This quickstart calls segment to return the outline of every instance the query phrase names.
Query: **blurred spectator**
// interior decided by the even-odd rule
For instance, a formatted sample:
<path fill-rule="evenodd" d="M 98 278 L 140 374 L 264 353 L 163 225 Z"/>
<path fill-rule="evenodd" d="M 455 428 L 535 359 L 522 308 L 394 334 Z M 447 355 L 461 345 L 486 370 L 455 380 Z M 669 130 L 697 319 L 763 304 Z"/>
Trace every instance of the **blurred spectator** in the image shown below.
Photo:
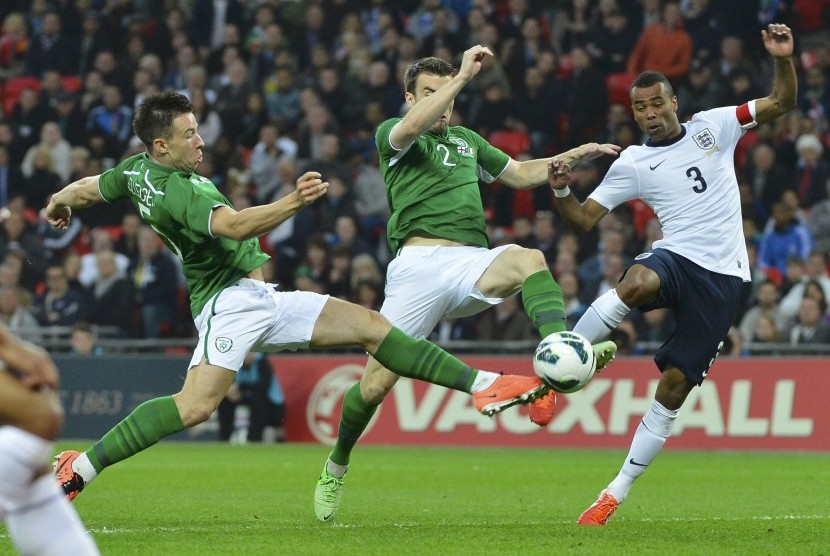
<path fill-rule="evenodd" d="M 26 64 L 30 43 L 28 35 L 28 29 L 24 15 L 19 12 L 11 12 L 4 18 L 2 26 L 2 34 L 0 34 L 0 80 L 6 80 L 23 74 L 26 69 Z"/>
<path fill-rule="evenodd" d="M 54 118 L 54 113 L 52 109 L 40 103 L 39 91 L 26 86 L 20 93 L 18 100 L 11 113 L 10 121 L 16 126 L 19 148 L 24 151 L 39 141 L 39 131 L 46 122 Z"/>
<path fill-rule="evenodd" d="M 14 333 L 24 333 L 35 331 L 39 328 L 38 320 L 30 313 L 26 307 L 27 304 L 23 298 L 24 292 L 21 288 L 12 286 L 0 286 L 0 321 Z M 28 299 L 29 294 L 25 294 Z"/>
<path fill-rule="evenodd" d="M 764 224 L 769 216 L 774 202 L 778 201 L 785 190 L 792 187 L 793 183 L 791 175 L 777 162 L 775 148 L 767 143 L 759 143 L 751 150 L 751 156 L 746 173 L 746 179 L 751 185 L 757 211 L 756 223 L 760 226 Z"/>
<path fill-rule="evenodd" d="M 103 91 L 103 104 L 91 109 L 88 115 L 86 127 L 88 132 L 92 133 L 96 132 L 102 134 L 107 140 L 107 154 L 116 159 L 122 153 L 132 132 L 131 127 L 133 113 L 132 109 L 122 103 L 122 95 L 120 89 L 114 85 L 106 85 Z"/>
<path fill-rule="evenodd" d="M 812 235 L 807 227 L 796 220 L 794 210 L 783 202 L 777 201 L 772 208 L 773 229 L 765 233 L 760 246 L 758 263 L 762 269 L 776 269 L 782 277 L 787 271 L 786 265 L 790 256 L 797 256 L 805 262 L 809 254 L 813 250 L 814 244 Z"/>
<path fill-rule="evenodd" d="M 628 60 L 638 40 L 638 31 L 630 24 L 630 17 L 623 9 L 615 8 L 601 19 L 601 26 L 592 28 L 586 48 L 594 60 L 597 68 L 605 74 L 626 72 Z"/>
<path fill-rule="evenodd" d="M 0 258 L 4 258 L 10 253 L 18 253 L 24 262 L 21 280 L 26 286 L 32 286 L 42 278 L 46 263 L 42 247 L 36 235 L 22 214 L 11 212 L 2 220 L 2 229 L 0 229 Z"/>
<path fill-rule="evenodd" d="M 171 332 L 175 319 L 175 312 L 178 302 L 178 269 L 169 252 L 163 248 L 157 235 L 148 226 L 142 226 L 138 233 L 139 257 L 131 267 L 130 274 L 135 290 L 137 303 L 141 310 L 143 336 L 147 338 L 157 338 Z"/>
<path fill-rule="evenodd" d="M 189 95 L 193 108 L 193 113 L 199 123 L 199 134 L 206 145 L 213 145 L 221 135 L 223 130 L 221 120 L 218 114 L 213 108 L 212 103 L 207 100 L 205 90 L 197 89 L 192 89 Z"/>
<path fill-rule="evenodd" d="M 114 251 L 126 256 L 130 262 L 130 267 L 135 264 L 139 257 L 139 232 L 142 226 L 142 221 L 136 213 L 131 212 L 123 216 L 120 228 L 120 234 L 113 246 Z"/>
<path fill-rule="evenodd" d="M 356 285 L 351 301 L 356 304 L 373 311 L 379 311 L 383 302 L 383 287 L 381 283 L 367 280 L 360 280 Z"/>
<path fill-rule="evenodd" d="M 801 208 L 808 208 L 817 202 L 826 198 L 826 189 L 825 185 L 830 175 L 830 164 L 821 157 L 824 150 L 823 145 L 817 136 L 813 134 L 803 134 L 796 140 L 795 147 L 798 158 L 794 181 Z"/>
<path fill-rule="evenodd" d="M 583 47 L 576 47 L 570 52 L 573 64 L 573 72 L 568 84 L 564 110 L 568 115 L 567 147 L 573 147 L 589 141 L 596 133 L 600 132 L 604 123 L 604 118 L 608 108 L 608 92 L 603 74 L 593 67 L 591 57 Z"/>
<path fill-rule="evenodd" d="M 19 168 L 18 164 L 10 162 L 10 157 L 9 150 L 7 146 L 0 144 L 0 208 L 6 207 L 10 199 L 15 195 L 23 192 L 23 185 L 24 181 L 22 173 Z"/>
<path fill-rule="evenodd" d="M 830 343 L 830 323 L 822 321 L 827 309 L 826 301 L 823 303 L 811 297 L 804 297 L 801 302 L 795 324 L 790 330 L 789 335 L 790 345 L 800 345 L 811 344 Z"/>
<path fill-rule="evenodd" d="M 741 72 L 748 75 L 753 75 L 758 74 L 754 64 L 745 56 L 743 40 L 737 36 L 731 35 L 723 38 L 720 47 L 720 57 L 715 59 L 713 75 L 722 84 L 722 88 L 726 89 L 728 85 L 728 78 L 735 72 Z"/>
<path fill-rule="evenodd" d="M 196 46 L 201 49 L 203 56 L 212 49 L 219 47 L 222 43 L 224 30 L 227 24 L 232 24 L 239 28 L 243 28 L 245 23 L 245 10 L 243 2 L 239 0 L 229 0 L 217 3 L 212 0 L 194 0 L 190 19 L 191 25 L 191 36 Z"/>
<path fill-rule="evenodd" d="M 482 313 L 478 319 L 478 339 L 486 341 L 516 341 L 538 339 L 538 334 L 534 325 L 521 306 L 518 296 L 514 295 L 505 299 L 497 305 Z"/>
<path fill-rule="evenodd" d="M 280 163 L 285 160 L 294 160 L 297 152 L 297 144 L 289 137 L 281 136 L 276 125 L 267 123 L 260 128 L 259 141 L 255 146 L 251 155 L 249 169 L 256 189 L 255 194 L 258 203 L 262 204 L 271 202 L 276 199 L 276 195 L 282 183 L 278 170 Z"/>
<path fill-rule="evenodd" d="M 312 208 L 316 217 L 316 231 L 330 233 L 334 232 L 334 226 L 338 218 L 342 216 L 356 216 L 356 211 L 350 189 L 340 173 L 326 173 L 321 171 L 324 180 L 330 182 L 327 194 L 316 202 Z M 308 169 L 311 170 L 321 167 L 325 168 L 325 165 L 310 165 Z"/>
<path fill-rule="evenodd" d="M 691 38 L 683 26 L 679 3 L 670 1 L 663 6 L 661 21 L 647 27 L 640 36 L 627 64 L 628 72 L 635 75 L 646 70 L 652 70 L 662 72 L 672 83 L 678 83 L 685 78 L 690 67 L 692 56 L 692 43 Z"/>
<path fill-rule="evenodd" d="M 366 254 L 372 254 L 372 247 L 360 234 L 359 222 L 356 216 L 352 214 L 340 214 L 335 220 L 333 233 L 330 237 L 330 244 L 334 247 L 347 247 L 353 255 Z"/>
<path fill-rule="evenodd" d="M 765 314 L 758 315 L 752 337 L 752 343 L 771 344 L 782 342 L 782 334 L 781 329 L 778 328 L 773 317 Z"/>
<path fill-rule="evenodd" d="M 238 441 L 263 442 L 264 432 L 268 427 L 272 427 L 275 441 L 282 442 L 286 439 L 283 426 L 285 411 L 285 398 L 279 380 L 269 362 L 263 354 L 250 352 L 245 358 L 242 366 L 236 374 L 235 381 L 218 407 L 219 431 L 219 441 L 230 441 L 236 425 L 240 425 Z M 247 420 L 239 423 L 235 423 L 239 406 L 248 406 Z"/>
<path fill-rule="evenodd" d="M 802 300 L 806 297 L 810 297 L 826 305 L 828 296 L 826 273 L 817 278 L 810 276 L 810 274 L 805 273 L 801 280 L 794 284 L 792 286 L 783 297 L 779 304 L 779 311 L 786 324 L 789 324 L 796 316 Z"/>
<path fill-rule="evenodd" d="M 268 115 L 271 121 L 279 122 L 287 127 L 293 128 L 297 124 L 300 114 L 300 89 L 295 81 L 293 68 L 283 66 L 275 69 L 273 75 L 264 81 L 262 88 Z"/>
<path fill-rule="evenodd" d="M 544 254 L 546 261 L 551 262 L 557 257 L 556 244 L 557 234 L 555 217 L 553 212 L 547 211 L 539 211 L 535 215 L 532 225 L 533 229 L 532 237 L 528 246 L 530 248 L 537 249 Z"/>
<path fill-rule="evenodd" d="M 712 67 L 698 59 L 694 59 L 691 64 L 687 80 L 683 81 L 677 89 L 677 95 L 680 113 L 690 117 L 696 113 L 716 106 L 723 94 L 720 83 L 712 77 Z M 681 118 L 682 122 L 688 118 Z"/>
<path fill-rule="evenodd" d="M 712 51 L 712 45 L 718 45 L 726 32 L 727 22 L 722 12 L 719 3 L 711 0 L 691 0 L 681 3 L 684 13 L 685 27 L 692 40 L 693 51 L 698 59 L 708 62 L 716 53 Z M 714 104 L 705 107 L 710 109 Z"/>
<path fill-rule="evenodd" d="M 376 260 L 370 254 L 359 254 L 353 257 L 351 272 L 351 287 L 353 294 L 356 294 L 359 284 L 363 282 L 373 283 L 382 287 L 384 283 L 384 276 Z"/>
<path fill-rule="evenodd" d="M 40 133 L 40 142 L 29 149 L 26 154 L 20 166 L 21 170 L 26 178 L 30 178 L 34 171 L 34 165 L 33 161 L 37 150 L 43 148 L 49 152 L 51 160 L 51 170 L 56 173 L 64 183 L 69 179 L 71 170 L 70 161 L 71 146 L 63 137 L 60 129 L 57 123 L 51 121 L 43 124 Z"/>
<path fill-rule="evenodd" d="M 98 271 L 96 278 L 88 289 L 88 302 L 85 316 L 92 324 L 117 327 L 121 335 L 128 335 L 132 328 L 135 295 L 131 283 L 118 269 L 116 265 L 116 253 L 110 249 L 104 249 L 95 253 L 95 259 Z"/>
<path fill-rule="evenodd" d="M 38 209 L 45 206 L 46 201 L 48 197 L 62 187 L 62 181 L 59 175 L 53 170 L 52 155 L 50 149 L 45 146 L 38 146 L 33 152 L 31 159 L 32 169 L 31 173 L 25 180 L 25 188 L 24 193 L 26 204 L 29 207 Z"/>
<path fill-rule="evenodd" d="M 578 320 L 579 320 L 588 308 L 587 304 L 581 301 L 581 293 L 579 280 L 574 272 L 562 272 L 557 275 L 556 279 L 562 291 L 563 299 L 567 322 L 567 329 L 571 331 Z"/>
<path fill-rule="evenodd" d="M 803 82 L 799 84 L 799 100 L 798 105 L 800 110 L 809 118 L 814 122 L 817 129 L 822 129 L 822 126 L 826 126 L 827 122 L 830 117 L 830 87 L 828 87 L 828 79 L 822 67 L 817 65 L 806 68 Z"/>
<path fill-rule="evenodd" d="M 44 70 L 53 69 L 64 75 L 74 75 L 78 73 L 80 48 L 78 42 L 72 37 L 62 32 L 62 22 L 58 13 L 50 11 L 44 14 L 40 29 L 36 29 L 32 35 L 32 43 L 28 54 L 28 74 L 39 76 Z"/>
<path fill-rule="evenodd" d="M 234 141 L 244 132 L 244 117 L 247 107 L 248 98 L 253 89 L 248 80 L 248 70 L 242 60 L 234 60 L 227 68 L 220 81 L 217 100 L 214 106 L 220 117 L 224 132 L 230 140 Z"/>
<path fill-rule="evenodd" d="M 76 290 L 69 287 L 66 271 L 62 265 L 52 265 L 46 269 L 46 291 L 36 297 L 31 310 L 41 326 L 71 326 L 84 317 L 85 313 L 85 306 L 83 294 Z"/>
<path fill-rule="evenodd" d="M 786 319 L 778 306 L 779 294 L 778 289 L 774 283 L 766 280 L 759 285 L 755 297 L 755 305 L 746 312 L 740 322 L 739 331 L 744 342 L 752 342 L 759 322 L 762 316 L 766 316 L 770 318 L 778 330 L 782 329 L 786 324 Z"/>
<path fill-rule="evenodd" d="M 108 30 L 103 27 L 100 13 L 94 10 L 87 10 L 83 16 L 82 27 L 82 32 L 79 47 L 79 64 L 78 68 L 80 73 L 85 73 L 92 67 L 96 55 L 103 50 L 111 48 L 112 42 Z"/>
<path fill-rule="evenodd" d="M 352 253 L 348 246 L 336 246 L 331 250 L 330 265 L 326 279 L 327 285 L 327 293 L 335 297 L 346 300 L 351 299 L 351 263 Z"/>
<path fill-rule="evenodd" d="M 103 348 L 97 344 L 97 334 L 87 321 L 79 321 L 73 326 L 70 338 L 70 354 L 80 356 L 99 356 L 103 354 Z"/>
<path fill-rule="evenodd" d="M 91 288 L 98 277 L 99 271 L 97 261 L 97 253 L 104 251 L 112 251 L 114 248 L 114 240 L 109 231 L 103 228 L 93 228 L 90 232 L 90 244 L 91 252 L 83 255 L 81 258 L 81 267 L 78 279 L 81 285 L 85 288 Z M 115 253 L 115 262 L 118 274 L 122 276 L 126 275 L 129 267 L 130 261 L 128 257 L 120 253 Z"/>
<path fill-rule="evenodd" d="M 812 206 L 806 222 L 816 241 L 816 250 L 822 253 L 830 253 L 830 176 L 825 181 L 825 189 L 826 195 L 825 199 Z M 2 174 L 0 173 L 0 183 L 2 183 Z M 2 171 L 0 166 L 0 172 Z"/>

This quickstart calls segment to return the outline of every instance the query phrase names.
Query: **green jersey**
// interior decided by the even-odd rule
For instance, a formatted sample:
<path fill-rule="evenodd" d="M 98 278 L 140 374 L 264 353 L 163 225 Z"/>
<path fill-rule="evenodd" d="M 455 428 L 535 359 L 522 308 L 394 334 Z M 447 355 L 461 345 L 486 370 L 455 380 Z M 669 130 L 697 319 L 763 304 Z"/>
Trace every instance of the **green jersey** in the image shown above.
<path fill-rule="evenodd" d="M 256 238 L 240 241 L 213 236 L 210 230 L 211 214 L 216 207 L 232 205 L 208 179 L 193 173 L 185 172 L 153 162 L 146 154 L 142 153 L 130 157 L 100 176 L 99 189 L 102 196 L 107 202 L 129 199 L 137 209 L 141 218 L 156 231 L 166 246 L 180 259 L 189 290 L 191 310 L 195 318 L 212 296 L 266 262 L 270 257 L 262 252 Z"/>
<path fill-rule="evenodd" d="M 421 233 L 473 245 L 488 247 L 483 208 L 478 183 L 480 179 L 490 184 L 507 168 L 509 156 L 491 145 L 477 133 L 460 126 L 449 127 L 446 133 L 439 135 L 428 130 L 410 145 L 397 152 L 390 143 L 390 131 L 402 118 L 393 118 L 381 123 L 376 133 L 376 143 L 380 160 L 380 170 L 386 184 L 388 200 L 392 215 L 387 225 L 387 238 L 391 251 L 395 253 L 401 241 L 410 235 Z"/>

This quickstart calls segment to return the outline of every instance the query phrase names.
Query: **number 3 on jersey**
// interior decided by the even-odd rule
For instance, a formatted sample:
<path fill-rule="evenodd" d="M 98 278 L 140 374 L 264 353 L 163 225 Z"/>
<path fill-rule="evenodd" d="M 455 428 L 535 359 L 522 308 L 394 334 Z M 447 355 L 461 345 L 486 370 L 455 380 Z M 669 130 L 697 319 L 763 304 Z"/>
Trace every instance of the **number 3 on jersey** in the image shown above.
<path fill-rule="evenodd" d="M 689 167 L 686 172 L 686 176 L 691 178 L 699 184 L 693 186 L 693 190 L 697 193 L 703 193 L 707 188 L 707 184 L 702 175 L 700 171 L 697 167 Z"/>
<path fill-rule="evenodd" d="M 154 225 L 148 220 L 150 216 L 150 208 L 142 203 L 137 203 L 142 218 L 160 237 L 164 239 L 166 244 L 172 249 L 180 261 L 184 259 L 180 250 L 170 238 L 164 234 Z"/>

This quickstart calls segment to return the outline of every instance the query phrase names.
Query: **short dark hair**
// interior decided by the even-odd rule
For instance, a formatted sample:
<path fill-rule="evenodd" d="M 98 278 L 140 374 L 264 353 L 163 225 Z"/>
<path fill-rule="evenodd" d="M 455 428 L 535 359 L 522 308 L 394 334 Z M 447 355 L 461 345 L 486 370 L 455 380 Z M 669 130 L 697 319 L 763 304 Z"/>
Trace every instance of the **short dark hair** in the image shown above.
<path fill-rule="evenodd" d="M 422 73 L 441 77 L 450 76 L 454 76 L 457 72 L 453 65 L 443 59 L 435 57 L 426 57 L 418 60 L 407 67 L 404 76 L 404 83 L 406 92 L 415 94 L 415 83 L 418 76 Z"/>
<path fill-rule="evenodd" d="M 659 83 L 663 83 L 666 91 L 670 96 L 674 96 L 674 92 L 672 86 L 666 76 L 659 72 L 650 70 L 642 72 L 633 80 L 630 90 L 637 88 L 645 88 L 650 87 Z"/>
<path fill-rule="evenodd" d="M 159 137 L 167 139 L 172 138 L 173 128 L 173 120 L 183 114 L 188 114 L 192 112 L 192 105 L 189 99 L 183 95 L 173 91 L 166 91 L 148 96 L 143 100 L 137 109 L 132 124 L 133 131 L 147 148 L 151 149 L 154 140 Z"/>

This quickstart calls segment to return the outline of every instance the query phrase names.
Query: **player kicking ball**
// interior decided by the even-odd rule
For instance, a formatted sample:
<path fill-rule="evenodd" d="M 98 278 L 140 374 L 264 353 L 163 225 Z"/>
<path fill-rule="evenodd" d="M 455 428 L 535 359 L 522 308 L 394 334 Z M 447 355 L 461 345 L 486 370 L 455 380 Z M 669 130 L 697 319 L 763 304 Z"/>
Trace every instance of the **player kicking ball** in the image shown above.
<path fill-rule="evenodd" d="M 132 126 L 147 151 L 131 156 L 103 174 L 80 179 L 53 195 L 45 211 L 49 222 L 57 228 L 67 229 L 73 211 L 101 203 L 131 201 L 141 217 L 180 260 L 188 284 L 192 314 L 199 336 L 181 392 L 144 402 L 85 452 L 67 451 L 56 457 L 55 472 L 66 496 L 71 500 L 106 468 L 136 454 L 168 436 L 207 420 L 227 393 L 248 351 L 272 352 L 357 345 L 400 375 L 471 393 L 478 411 L 491 416 L 513 405 L 531 402 L 548 391 L 536 376 L 503 375 L 474 369 L 428 341 L 406 335 L 378 313 L 326 295 L 300 291 L 282 292 L 264 281 L 261 267 L 270 257 L 261 251 L 258 239 L 326 193 L 328 185 L 317 172 L 306 172 L 297 181 L 296 191 L 273 203 L 237 211 L 209 180 L 194 172 L 202 160 L 203 143 L 189 99 L 172 91 L 147 96 L 138 108 Z"/>
<path fill-rule="evenodd" d="M 568 168 L 557 161 L 549 166 L 549 184 L 554 188 L 559 212 L 573 229 L 584 232 L 592 229 L 611 209 L 637 197 L 653 207 L 662 226 L 663 239 L 655 242 L 652 250 L 636 257 L 616 288 L 597 298 L 573 329 L 593 343 L 606 338 L 634 306 L 644 311 L 665 307 L 675 312 L 677 328 L 654 356 L 661 375 L 652 406 L 641 420 L 619 473 L 578 520 L 579 525 L 604 525 L 626 498 L 635 480 L 645 472 L 669 437 L 680 409 L 690 391 L 704 381 L 724 342 L 736 312 L 744 282 L 750 281 L 750 268 L 743 232 L 740 199 L 734 165 L 735 146 L 748 127 L 771 122 L 795 107 L 797 87 L 792 59 L 793 37 L 787 25 L 771 24 L 762 33 L 763 44 L 774 61 L 774 81 L 771 95 L 739 105 L 717 108 L 695 114 L 689 122 L 681 124 L 677 117 L 678 101 L 667 78 L 658 72 L 648 71 L 639 74 L 631 86 L 630 97 L 635 121 L 647 137 L 645 144 L 626 148 L 585 203 L 580 203 L 567 189 Z"/>

